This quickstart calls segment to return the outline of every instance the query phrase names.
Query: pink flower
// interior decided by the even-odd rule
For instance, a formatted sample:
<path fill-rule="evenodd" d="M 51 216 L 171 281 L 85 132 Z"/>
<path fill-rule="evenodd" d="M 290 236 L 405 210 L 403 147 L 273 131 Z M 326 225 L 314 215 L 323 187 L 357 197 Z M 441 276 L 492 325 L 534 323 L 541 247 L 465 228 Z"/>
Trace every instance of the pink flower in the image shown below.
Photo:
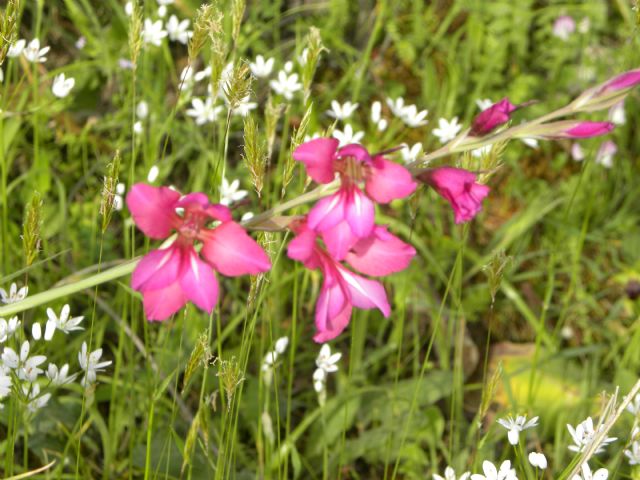
<path fill-rule="evenodd" d="M 603 135 L 610 132 L 614 128 L 614 124 L 610 122 L 595 122 L 586 121 L 578 123 L 574 126 L 563 131 L 555 136 L 570 138 L 585 138 Z"/>
<path fill-rule="evenodd" d="M 640 84 L 640 69 L 636 69 L 621 74 L 617 76 L 603 84 L 600 90 L 600 93 L 611 91 L 615 91 L 630 88 Z"/>
<path fill-rule="evenodd" d="M 432 187 L 443 197 L 449 202 L 454 210 L 456 224 L 464 223 L 472 219 L 482 208 L 481 202 L 488 194 L 491 189 L 487 186 L 476 183 L 476 175 L 466 170 L 450 167 L 440 167 L 421 174 L 419 178 Z"/>
<path fill-rule="evenodd" d="M 552 29 L 553 35 L 559 38 L 564 41 L 567 41 L 571 34 L 575 31 L 576 25 L 575 20 L 571 17 L 567 15 L 562 15 L 557 18 L 554 23 Z"/>
<path fill-rule="evenodd" d="M 375 211 L 373 202 L 384 203 L 410 195 L 416 189 L 416 183 L 407 169 L 380 156 L 371 157 L 366 149 L 360 145 L 353 144 L 338 148 L 339 144 L 338 140 L 330 138 L 317 138 L 299 146 L 293 153 L 294 159 L 305 164 L 309 176 L 318 183 L 330 183 L 338 173 L 341 180 L 341 187 L 336 193 L 321 200 L 310 211 L 308 219 L 309 227 L 321 233 L 330 253 L 339 260 L 343 259 L 347 252 L 358 240 L 369 236 L 373 232 Z"/>
<path fill-rule="evenodd" d="M 483 111 L 474 119 L 470 132 L 471 135 L 478 136 L 486 135 L 497 127 L 507 122 L 510 118 L 510 114 L 518 108 L 509 102 L 508 98 L 506 97 Z"/>
<path fill-rule="evenodd" d="M 377 308 L 386 318 L 390 313 L 390 308 L 384 288 L 381 283 L 361 276 L 348 269 L 328 253 L 318 242 L 317 233 L 308 227 L 306 221 L 299 221 L 291 226 L 297 235 L 288 245 L 288 256 L 303 263 L 308 269 L 319 269 L 324 277 L 321 291 L 316 304 L 315 321 L 317 332 L 313 339 L 320 344 L 337 337 L 348 326 L 353 307 L 365 309 Z M 388 232 L 385 227 L 375 226 L 371 236 L 357 242 L 353 249 L 348 253 L 346 261 L 353 267 L 368 275 L 382 276 L 397 272 L 406 268 L 415 254 L 415 249 Z"/>
<path fill-rule="evenodd" d="M 227 276 L 237 276 L 247 274 L 255 274 L 269 270 L 271 265 L 268 256 L 256 242 L 250 238 L 241 226 L 232 221 L 231 212 L 227 207 L 210 203 L 204 193 L 192 193 L 184 196 L 168 187 L 155 187 L 140 183 L 134 185 L 127 195 L 126 202 L 136 224 L 149 238 L 162 239 L 168 237 L 174 229 L 177 233 L 177 239 L 168 248 L 153 250 L 140 260 L 132 275 L 131 287 L 142 293 L 145 312 L 149 320 L 163 320 L 174 314 L 189 301 L 210 314 L 217 301 L 219 288 L 214 270 Z M 195 241 L 202 242 L 201 258 L 194 247 Z M 222 222 L 215 228 L 205 227 L 213 221 Z"/>
<path fill-rule="evenodd" d="M 595 162 L 607 168 L 611 168 L 613 165 L 613 158 L 617 151 L 618 150 L 616 144 L 612 141 L 608 140 L 608 141 L 603 142 L 596 153 Z"/>

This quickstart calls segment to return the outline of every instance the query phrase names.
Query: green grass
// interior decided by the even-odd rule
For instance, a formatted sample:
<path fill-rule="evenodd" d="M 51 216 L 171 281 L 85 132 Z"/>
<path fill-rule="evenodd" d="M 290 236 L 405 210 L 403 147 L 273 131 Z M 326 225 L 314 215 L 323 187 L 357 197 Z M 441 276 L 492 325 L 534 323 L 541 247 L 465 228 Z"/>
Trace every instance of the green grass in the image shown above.
<path fill-rule="evenodd" d="M 45 302 L 18 314 L 23 327 L 6 345 L 15 349 L 31 335 L 31 324 L 46 320 L 46 306 L 58 312 L 68 302 L 74 315 L 84 315 L 83 332 L 55 336 L 51 343 L 32 342 L 32 350 L 78 372 L 77 354 L 83 341 L 113 362 L 90 390 L 75 383 L 56 389 L 46 408 L 30 415 L 17 393 L 5 398 L 0 413 L 0 469 L 6 478 L 56 462 L 33 478 L 176 478 L 425 479 L 449 466 L 480 474 L 482 461 L 510 459 L 522 478 L 537 478 L 525 457 L 531 450 L 543 451 L 551 464 L 545 478 L 565 478 L 574 456 L 566 427 L 602 410 L 601 392 L 620 388 L 619 400 L 633 387 L 640 370 L 640 305 L 625 292 L 630 281 L 640 279 L 638 151 L 639 94 L 634 90 L 626 101 L 627 121 L 610 135 L 619 147 L 611 170 L 593 162 L 601 139 L 581 141 L 588 158 L 581 164 L 571 160 L 569 141 L 543 142 L 534 150 L 515 139 L 506 145 L 499 169 L 487 179 L 492 189 L 481 214 L 467 226 L 455 226 L 449 205 L 424 186 L 413 197 L 378 209 L 377 219 L 418 250 L 410 268 L 383 280 L 393 309 L 390 317 L 355 309 L 350 326 L 330 347 L 343 353 L 338 373 L 328 376 L 326 404 L 320 406 L 311 381 L 319 348 L 313 341 L 313 312 L 322 279 L 285 256 L 290 233 L 253 233 L 270 255 L 274 268 L 262 277 L 220 278 L 221 297 L 211 317 L 191 305 L 162 324 L 145 321 L 140 295 L 130 288 L 128 276 L 114 275 L 107 283 L 88 283 L 84 280 L 160 245 L 135 229 L 126 208 L 115 212 L 103 233 L 100 209 L 104 177 L 118 151 L 121 159 L 119 178 L 129 188 L 157 164 L 161 173 L 155 185 L 173 185 L 183 192 L 202 191 L 217 200 L 221 176 L 239 180 L 250 196 L 233 209 L 236 220 L 249 211 L 258 214 L 312 189 L 298 164 L 287 184 L 293 140 L 309 107 L 308 134 L 330 129 L 333 120 L 324 114 L 333 99 L 360 103 L 351 122 L 371 152 L 420 141 L 427 153 L 441 147 L 432 131 L 440 117 L 457 117 L 467 126 L 477 113 L 475 99 L 509 97 L 513 102 L 540 101 L 514 115 L 514 125 L 560 108 L 585 89 L 638 65 L 638 23 L 628 2 L 509 1 L 457 0 L 446 2 L 396 1 L 248 2 L 238 39 L 233 40 L 232 1 L 222 1 L 222 66 L 261 54 L 276 58 L 275 73 L 304 50 L 311 27 L 318 27 L 324 47 L 306 100 L 299 92 L 291 103 L 271 95 L 267 79 L 254 79 L 251 89 L 259 140 L 270 153 L 261 195 L 256 195 L 244 155 L 243 119 L 222 114 L 218 121 L 199 127 L 184 113 L 190 102 L 180 87 L 179 73 L 190 63 L 186 47 L 175 42 L 143 47 L 135 70 L 120 68 L 119 59 L 129 59 L 129 18 L 116 0 L 21 1 L 17 36 L 52 46 L 47 62 L 33 66 L 22 57 L 5 59 L 0 95 L 1 286 L 29 284 L 29 298 L 49 291 Z M 429 112 L 427 126 L 410 130 L 383 108 L 391 126 L 380 134 L 368 120 L 371 102 L 399 96 Z M 608 467 L 611 478 L 639 478 L 622 453 L 630 438 L 632 416 L 624 413 L 611 432 L 620 439 L 589 465 Z M 37 258 L 28 266 L 23 248 L 25 213 L 36 192 L 42 199 Z M 523 413 L 542 417 L 514 452 L 496 418 Z M 561 13 L 590 20 L 590 29 L 564 42 L 550 35 L 553 22 Z M 268 386 L 260 370 L 264 356 L 283 335 L 291 340 Z M 61 71 L 77 80 L 69 98 L 57 99 L 51 93 L 51 80 Z M 169 13 L 194 20 L 199 1 L 183 0 L 169 7 Z M 510 257 L 500 277 L 492 281 L 485 268 L 500 252 Z M 150 104 L 141 135 L 134 134 L 135 108 L 141 99 Z M 208 44 L 193 61 L 197 72 L 215 57 Z M 458 154 L 437 159 L 435 164 L 457 164 L 466 160 Z M 155 0 L 140 5 L 145 18 L 156 15 Z M 268 101 L 285 105 L 279 113 L 267 112 Z M 285 214 L 304 214 L 310 205 L 302 203 Z M 579 118 L 605 120 L 606 111 Z M 83 50 L 73 46 L 80 35 L 87 39 Z M 204 82 L 196 87 L 197 97 L 205 94 Z"/>

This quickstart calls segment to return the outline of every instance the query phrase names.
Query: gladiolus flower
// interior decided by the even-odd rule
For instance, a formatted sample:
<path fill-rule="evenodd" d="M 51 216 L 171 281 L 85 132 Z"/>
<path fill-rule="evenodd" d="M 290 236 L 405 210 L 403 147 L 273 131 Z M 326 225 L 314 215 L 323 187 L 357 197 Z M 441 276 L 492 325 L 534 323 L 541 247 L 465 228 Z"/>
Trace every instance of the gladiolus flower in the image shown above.
<path fill-rule="evenodd" d="M 309 228 L 306 221 L 297 221 L 291 227 L 297 235 L 288 245 L 288 256 L 303 263 L 308 269 L 319 269 L 324 277 L 319 298 L 316 303 L 315 320 L 317 332 L 313 339 L 320 344 L 338 336 L 349 324 L 353 307 L 365 309 L 377 308 L 386 318 L 391 312 L 384 288 L 381 283 L 361 276 L 351 271 L 335 259 L 318 242 L 317 233 Z M 358 242 L 348 254 L 346 260 L 352 267 L 368 275 L 382 276 L 401 271 L 407 267 L 415 254 L 415 249 L 388 232 L 385 227 L 375 226 L 371 236 Z"/>
<path fill-rule="evenodd" d="M 433 188 L 450 203 L 454 211 L 456 224 L 464 223 L 472 219 L 482 208 L 481 202 L 488 194 L 490 190 L 488 186 L 476 183 L 476 175 L 466 170 L 450 167 L 440 167 L 421 174 L 419 178 Z"/>
<path fill-rule="evenodd" d="M 230 209 L 222 205 L 210 204 L 204 193 L 192 193 L 184 196 L 168 187 L 156 187 L 139 183 L 134 185 L 127 195 L 126 202 L 136 224 L 149 238 L 162 239 L 168 237 L 174 229 L 177 233 L 177 238 L 168 248 L 153 250 L 141 259 L 132 275 L 132 288 L 142 293 L 145 312 L 149 320 L 164 320 L 179 310 L 189 301 L 210 314 L 218 299 L 218 284 L 214 270 L 226 276 L 235 276 L 265 272 L 271 267 L 269 258 L 259 245 L 250 237 L 240 225 L 232 221 Z M 196 241 L 202 243 L 201 253 L 204 261 L 193 246 Z M 215 229 L 206 226 L 213 221 L 221 222 Z"/>
<path fill-rule="evenodd" d="M 308 226 L 321 234 L 330 253 L 338 260 L 342 260 L 348 251 L 360 239 L 368 237 L 373 232 L 375 211 L 373 202 L 385 203 L 408 196 L 416 189 L 416 183 L 407 169 L 386 159 L 379 155 L 372 158 L 367 150 L 360 145 L 353 144 L 340 148 L 338 140 L 330 138 L 317 138 L 301 145 L 293 152 L 293 158 L 305 164 L 309 176 L 318 183 L 326 184 L 334 180 L 336 174 L 340 176 L 341 186 L 336 193 L 321 200 L 309 211 Z"/>
<path fill-rule="evenodd" d="M 471 127 L 470 134 L 474 136 L 481 136 L 487 134 L 499 126 L 507 122 L 510 118 L 510 114 L 516 110 L 517 106 L 512 104 L 505 96 L 505 98 L 481 112 L 474 120 Z"/>
<path fill-rule="evenodd" d="M 603 85 L 601 89 L 600 93 L 611 91 L 615 91 L 630 88 L 640 84 L 640 69 L 636 69 L 621 74 L 608 81 Z"/>
<path fill-rule="evenodd" d="M 579 123 L 575 126 L 560 133 L 559 136 L 571 138 L 586 138 L 603 135 L 610 132 L 614 128 L 614 124 L 610 122 L 592 122 L 587 121 Z"/>

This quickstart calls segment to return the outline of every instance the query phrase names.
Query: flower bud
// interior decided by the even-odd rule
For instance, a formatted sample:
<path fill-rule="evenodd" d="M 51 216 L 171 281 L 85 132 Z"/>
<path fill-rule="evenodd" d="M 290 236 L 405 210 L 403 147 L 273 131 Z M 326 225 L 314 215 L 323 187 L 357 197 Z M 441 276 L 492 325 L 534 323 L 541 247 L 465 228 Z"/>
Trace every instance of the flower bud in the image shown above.
<path fill-rule="evenodd" d="M 505 124 L 510 118 L 510 114 L 515 111 L 518 107 L 514 105 L 505 96 L 505 98 L 481 112 L 474 120 L 469 135 L 478 136 L 486 135 L 499 126 Z"/>

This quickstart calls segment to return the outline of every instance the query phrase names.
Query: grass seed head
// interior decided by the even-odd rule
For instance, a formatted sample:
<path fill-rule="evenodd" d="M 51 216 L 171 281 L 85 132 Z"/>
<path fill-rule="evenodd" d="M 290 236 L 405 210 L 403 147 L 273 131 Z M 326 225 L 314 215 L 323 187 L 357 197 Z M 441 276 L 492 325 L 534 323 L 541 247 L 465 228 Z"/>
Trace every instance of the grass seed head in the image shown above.
<path fill-rule="evenodd" d="M 113 160 L 107 167 L 107 174 L 104 178 L 100 210 L 100 213 L 102 217 L 102 232 L 105 232 L 110 222 L 115 206 L 116 190 L 119 180 L 119 173 L 121 160 L 119 151 L 117 150 Z"/>
<path fill-rule="evenodd" d="M 244 147 L 243 158 L 251 175 L 253 186 L 259 198 L 261 194 L 263 188 L 264 182 L 267 159 L 265 142 L 258 131 L 256 123 L 254 119 L 251 115 L 247 115 L 244 120 Z"/>
<path fill-rule="evenodd" d="M 0 13 L 0 67 L 6 58 L 9 47 L 13 44 L 17 37 L 18 25 L 18 19 L 20 8 L 20 4 L 19 0 L 9 0 L 5 9 L 4 12 Z"/>
<path fill-rule="evenodd" d="M 22 240 L 26 266 L 30 266 L 37 257 L 40 246 L 42 219 L 42 209 L 43 203 L 41 194 L 35 191 L 27 207 L 24 219 Z"/>

